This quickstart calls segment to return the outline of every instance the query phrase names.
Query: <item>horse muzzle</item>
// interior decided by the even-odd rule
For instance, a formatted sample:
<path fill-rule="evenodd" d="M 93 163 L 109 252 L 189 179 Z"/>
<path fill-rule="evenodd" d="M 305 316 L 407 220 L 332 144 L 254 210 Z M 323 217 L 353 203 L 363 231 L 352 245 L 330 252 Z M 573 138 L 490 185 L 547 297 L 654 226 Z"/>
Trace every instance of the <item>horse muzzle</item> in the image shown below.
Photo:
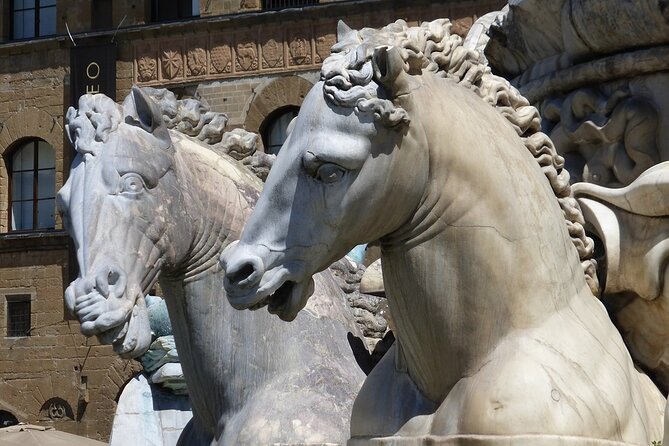
<path fill-rule="evenodd" d="M 137 287 L 129 286 L 127 276 L 124 270 L 116 266 L 105 266 L 97 270 L 94 276 L 81 277 L 70 284 L 65 293 L 65 300 L 67 308 L 81 322 L 81 332 L 86 336 L 96 335 L 101 343 L 112 345 L 116 353 L 123 357 L 135 357 L 142 354 L 148 347 L 151 341 L 151 332 L 148 320 L 148 314 L 141 290 Z"/>
<path fill-rule="evenodd" d="M 262 253 L 255 253 L 253 249 L 234 242 L 224 250 L 221 256 L 221 265 L 225 272 L 224 286 L 229 302 L 235 309 L 242 310 L 247 309 L 256 310 L 267 306 L 270 313 L 278 315 L 283 321 L 292 321 L 306 304 L 314 289 L 314 283 L 311 275 L 299 273 L 301 269 L 276 261 L 269 263 L 271 267 L 267 270 L 265 261 L 269 255 L 261 257 Z M 265 251 L 270 254 L 269 250 L 259 247 L 261 251 Z"/>

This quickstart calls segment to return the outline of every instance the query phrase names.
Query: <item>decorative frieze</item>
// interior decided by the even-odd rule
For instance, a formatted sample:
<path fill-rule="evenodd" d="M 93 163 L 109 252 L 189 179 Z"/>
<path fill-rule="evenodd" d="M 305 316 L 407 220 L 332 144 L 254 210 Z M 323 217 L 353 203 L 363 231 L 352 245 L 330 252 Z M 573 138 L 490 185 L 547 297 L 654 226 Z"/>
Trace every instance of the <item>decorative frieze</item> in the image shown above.
<path fill-rule="evenodd" d="M 336 23 L 319 25 L 316 36 L 310 21 L 291 25 L 292 31 L 288 34 L 283 27 L 258 26 L 230 31 L 206 31 L 177 40 L 161 41 L 140 41 L 134 45 L 134 81 L 139 84 L 156 84 L 167 85 L 186 81 L 191 78 L 218 79 L 228 77 L 250 75 L 268 72 L 294 71 L 296 67 L 302 69 L 317 69 L 319 64 L 329 55 L 331 46 L 335 43 Z"/>
<path fill-rule="evenodd" d="M 138 83 L 143 83 L 157 81 L 158 79 L 158 68 L 156 57 L 156 50 L 150 45 L 144 44 L 136 47 L 136 57 L 135 70 L 136 74 L 135 78 Z"/>
<path fill-rule="evenodd" d="M 183 63 L 181 54 L 177 51 L 171 50 L 164 50 L 161 57 L 162 77 L 165 79 L 173 79 L 181 74 L 182 68 Z"/>
<path fill-rule="evenodd" d="M 288 38 L 289 58 L 289 66 L 295 66 L 308 65 L 312 64 L 313 58 L 313 54 L 311 46 L 311 37 L 309 28 L 305 27 L 303 28 L 296 28 L 291 30 L 289 40 Z"/>
<path fill-rule="evenodd" d="M 324 59 L 328 57 L 336 40 L 337 19 L 321 18 L 310 20 L 291 21 L 290 27 L 265 23 L 236 28 L 205 28 L 182 35 L 180 39 L 171 38 L 163 40 L 158 37 L 133 41 L 134 51 L 134 83 L 150 85 L 167 85 L 188 82 L 191 78 L 196 81 L 259 75 L 266 73 L 290 73 L 299 70 L 318 70 Z M 356 15 L 343 18 L 347 24 L 358 29 L 368 26 L 375 27 L 376 17 Z M 454 21 L 454 26 L 463 32 L 473 23 L 473 16 L 466 16 Z M 402 12 L 408 19 L 411 11 Z"/>
<path fill-rule="evenodd" d="M 261 35 L 262 69 L 270 69 L 283 68 L 284 64 L 284 51 L 285 47 L 284 42 L 283 31 L 281 28 L 277 28 Z"/>
<path fill-rule="evenodd" d="M 336 42 L 336 30 L 332 27 L 326 24 L 322 24 L 315 28 L 314 34 L 315 50 L 315 63 L 320 64 L 330 54 L 331 48 Z"/>

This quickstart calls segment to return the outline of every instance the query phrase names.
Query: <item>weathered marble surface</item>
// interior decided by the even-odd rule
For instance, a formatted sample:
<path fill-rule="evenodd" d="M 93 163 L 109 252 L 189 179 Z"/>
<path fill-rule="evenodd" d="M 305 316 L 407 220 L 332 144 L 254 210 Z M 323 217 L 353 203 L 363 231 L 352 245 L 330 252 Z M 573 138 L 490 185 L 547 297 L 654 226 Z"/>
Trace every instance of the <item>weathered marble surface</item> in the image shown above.
<path fill-rule="evenodd" d="M 593 231 L 602 240 L 605 262 L 605 292 L 603 299 L 635 358 L 645 370 L 651 371 L 651 375 L 664 390 L 669 388 L 669 268 L 669 162 L 664 162 L 649 169 L 625 188 L 613 189 L 587 183 L 574 184 L 574 193 L 583 208 L 585 217 Z"/>
<path fill-rule="evenodd" d="M 262 186 L 258 179 L 234 159 L 217 153 L 209 147 L 224 140 L 220 133 L 226 119 L 191 101 L 170 100 L 168 92 L 134 88 L 121 107 L 104 95 L 82 96 L 78 109 L 71 108 L 67 115 L 67 133 L 77 152 L 68 181 L 57 196 L 67 229 L 75 242 L 81 276 L 65 291 L 66 306 L 80 319 L 83 334 L 97 336 L 124 357 L 137 357 L 149 347 L 152 337 L 144 295 L 159 276 L 194 414 L 179 439 L 179 445 L 227 445 L 343 443 L 348 438 L 351 407 L 363 377 L 347 342 L 348 331 L 360 335 L 336 283 L 328 273 L 315 276 L 309 287 L 317 296 L 295 323 L 288 326 L 264 312 L 235 312 L 226 301 L 217 255 L 226 245 L 237 238 Z"/>
<path fill-rule="evenodd" d="M 137 445 L 140 438 L 142 446 L 172 446 L 177 444 L 180 435 L 187 424 L 192 418 L 192 409 L 187 396 L 175 394 L 150 383 L 145 375 L 141 374 L 136 376 L 125 386 L 117 404 L 109 446 L 120 446 Z"/>
<path fill-rule="evenodd" d="M 664 247 L 666 196 L 659 192 L 664 181 L 664 166 L 658 170 L 652 166 L 669 160 L 669 10 L 665 1 L 644 0 L 629 2 L 614 0 L 560 0 L 553 2 L 530 0 L 514 0 L 490 22 L 481 22 L 481 27 L 491 26 L 491 37 L 485 51 L 494 68 L 502 72 L 541 110 L 543 127 L 564 157 L 573 182 L 589 183 L 574 185 L 584 210 L 586 225 L 601 241 L 598 274 L 604 278 L 601 296 L 635 361 L 665 392 L 669 390 L 669 371 L 665 358 L 669 333 L 664 292 Z M 647 183 L 651 177 L 659 182 L 650 188 Z M 609 188 L 600 190 L 592 184 Z"/>
<path fill-rule="evenodd" d="M 490 39 L 484 51 L 495 69 L 505 74 L 509 80 L 541 110 L 544 131 L 550 135 L 558 150 L 565 158 L 573 181 L 584 181 L 610 187 L 620 187 L 629 184 L 642 172 L 658 162 L 669 160 L 669 92 L 669 25 L 666 3 L 653 0 L 630 2 L 615 0 L 560 0 L 549 3 L 535 0 L 513 0 L 491 23 L 485 22 L 481 26 L 490 26 Z"/>
<path fill-rule="evenodd" d="M 459 37 L 450 34 L 450 22 L 441 20 L 410 28 L 400 20 L 379 31 L 364 29 L 359 32 L 342 25 L 332 54 L 323 64 L 320 82 L 310 91 L 267 180 L 266 186 L 239 240 L 221 255 L 229 301 L 239 310 L 266 305 L 286 322 L 294 319 L 309 300 L 309 278 L 358 244 L 380 240 L 385 284 L 397 342 L 367 378 L 354 404 L 349 445 L 497 444 L 514 445 L 647 445 L 662 438 L 665 400 L 648 378 L 637 372 L 619 334 L 593 292 L 598 290 L 590 240 L 584 235 L 582 213 L 570 193 L 569 176 L 549 138 L 540 131 L 539 113 L 511 85 L 490 72 L 476 51 L 462 47 Z"/>
<path fill-rule="evenodd" d="M 547 2 L 540 0 L 511 0 L 504 12 L 492 26 L 485 52 L 490 64 L 514 82 L 532 103 L 557 93 L 572 91 L 583 85 L 603 83 L 621 78 L 656 73 L 669 69 L 669 61 L 666 57 L 669 43 L 669 24 L 666 1 L 640 0 L 633 2 L 614 0 L 558 0 Z"/>

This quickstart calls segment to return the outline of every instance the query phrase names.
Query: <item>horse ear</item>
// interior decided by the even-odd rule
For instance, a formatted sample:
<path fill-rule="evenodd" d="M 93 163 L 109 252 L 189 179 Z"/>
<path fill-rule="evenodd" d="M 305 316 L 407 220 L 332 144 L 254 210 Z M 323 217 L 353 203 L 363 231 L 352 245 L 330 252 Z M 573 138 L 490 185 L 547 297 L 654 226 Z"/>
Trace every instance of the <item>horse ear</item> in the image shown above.
<path fill-rule="evenodd" d="M 355 31 L 347 25 L 343 20 L 339 20 L 337 26 L 337 42 L 341 42 L 351 33 Z"/>
<path fill-rule="evenodd" d="M 166 143 L 166 145 L 161 145 L 162 149 L 170 146 L 171 142 L 167 128 L 163 120 L 162 114 L 155 102 L 138 86 L 133 86 L 129 95 L 131 104 L 126 101 L 124 104 L 124 109 L 129 105 L 132 105 L 133 113 L 129 113 L 140 127 L 160 140 Z"/>
<path fill-rule="evenodd" d="M 374 50 L 372 58 L 372 64 L 374 76 L 374 80 L 385 88 L 392 98 L 408 93 L 417 87 L 417 81 L 405 71 L 405 64 L 401 56 L 399 48 L 393 47 L 381 47 Z"/>

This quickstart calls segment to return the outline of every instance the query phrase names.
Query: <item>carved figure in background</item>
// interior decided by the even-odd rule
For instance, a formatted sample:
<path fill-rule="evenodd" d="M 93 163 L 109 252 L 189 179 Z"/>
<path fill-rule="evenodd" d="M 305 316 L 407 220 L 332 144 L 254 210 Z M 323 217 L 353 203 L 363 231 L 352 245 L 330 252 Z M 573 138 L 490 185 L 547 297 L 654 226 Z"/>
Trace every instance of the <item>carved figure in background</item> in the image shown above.
<path fill-rule="evenodd" d="M 589 226 L 601 240 L 604 248 L 605 284 L 602 299 L 608 308 L 634 358 L 666 392 L 669 388 L 669 249 L 669 162 L 664 162 L 649 169 L 627 187 L 612 189 L 586 183 L 574 183 L 574 195 L 578 198 Z"/>
<path fill-rule="evenodd" d="M 222 256 L 229 301 L 238 309 L 267 306 L 284 320 L 293 320 L 308 301 L 310 277 L 358 244 L 380 239 L 385 282 L 397 343 L 368 377 L 353 406 L 351 446 L 366 444 L 504 444 L 563 445 L 646 444 L 661 439 L 664 398 L 648 379 L 634 369 L 631 358 L 602 304 L 593 295 L 591 241 L 584 236 L 581 211 L 570 193 L 569 177 L 549 138 L 541 132 L 538 112 L 505 80 L 491 74 L 476 52 L 462 48 L 460 38 L 451 34 L 449 20 L 439 20 L 411 28 L 400 20 L 380 30 L 353 31 L 340 24 L 339 41 L 322 67 L 321 79 L 308 94 L 239 242 L 228 247 Z"/>
<path fill-rule="evenodd" d="M 219 251 L 237 236 L 260 191 L 260 181 L 234 160 L 213 152 L 194 137 L 169 129 L 164 123 L 171 113 L 166 104 L 161 111 L 143 91 L 135 87 L 121 107 L 103 95 L 81 97 L 78 110 L 71 108 L 67 115 L 66 131 L 77 151 L 70 177 L 57 196 L 68 229 L 75 242 L 81 274 L 66 291 L 66 305 L 80 319 L 82 332 L 112 344 L 116 352 L 125 357 L 135 357 L 147 350 L 151 337 L 144 296 L 159 275 L 195 416 L 181 435 L 180 445 L 239 445 L 341 442 L 348 438 L 350 409 L 362 378 L 346 340 L 347 331 L 357 332 L 337 285 L 329 275 L 316 277 L 316 302 L 290 327 L 264 313 L 236 312 L 225 301 L 218 261 Z M 206 126 L 202 126 L 199 135 L 209 134 Z"/>
<path fill-rule="evenodd" d="M 656 143 L 658 122 L 657 111 L 648 103 L 640 99 L 632 98 L 627 90 L 619 90 L 608 96 L 589 88 L 575 90 L 563 99 L 554 99 L 545 106 L 542 118 L 549 124 L 554 123 L 549 133 L 555 145 L 567 161 L 567 168 L 572 175 L 572 182 L 584 181 L 610 187 L 626 186 L 638 177 L 640 173 L 660 161 L 660 154 Z"/>

